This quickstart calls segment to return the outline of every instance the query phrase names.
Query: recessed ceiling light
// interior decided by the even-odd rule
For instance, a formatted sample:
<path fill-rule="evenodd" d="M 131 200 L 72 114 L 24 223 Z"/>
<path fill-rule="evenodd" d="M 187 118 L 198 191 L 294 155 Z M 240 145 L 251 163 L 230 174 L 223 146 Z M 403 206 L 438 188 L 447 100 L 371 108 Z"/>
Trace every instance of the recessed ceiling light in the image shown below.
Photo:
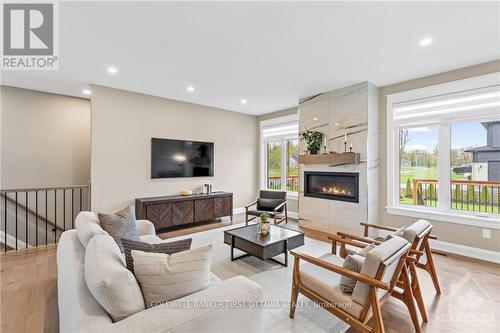
<path fill-rule="evenodd" d="M 113 66 L 109 66 L 107 69 L 108 73 L 112 74 L 116 74 L 117 72 L 117 68 Z"/>
<path fill-rule="evenodd" d="M 195 89 L 195 87 L 193 86 L 187 86 L 186 90 L 189 92 L 193 92 Z"/>
<path fill-rule="evenodd" d="M 340 125 L 337 121 L 335 124 L 335 126 L 339 126 Z"/>
<path fill-rule="evenodd" d="M 240 102 L 242 104 L 247 104 L 247 100 L 245 99 L 241 99 Z"/>
<path fill-rule="evenodd" d="M 316 117 L 314 117 L 313 120 L 316 121 L 319 119 Z"/>
<path fill-rule="evenodd" d="M 419 42 L 420 46 L 425 47 L 431 45 L 433 42 L 433 38 L 427 37 L 428 38 L 424 38 Z"/>
<path fill-rule="evenodd" d="M 85 96 L 86 95 L 90 96 L 91 94 L 91 90 L 87 89 L 83 89 L 82 92 Z"/>

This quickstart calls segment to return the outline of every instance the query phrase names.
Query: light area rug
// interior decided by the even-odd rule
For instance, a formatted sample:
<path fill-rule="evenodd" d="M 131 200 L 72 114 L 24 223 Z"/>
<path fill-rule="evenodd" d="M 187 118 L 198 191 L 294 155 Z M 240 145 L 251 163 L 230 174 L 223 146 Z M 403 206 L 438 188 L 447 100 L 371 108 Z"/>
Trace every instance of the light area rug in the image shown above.
<path fill-rule="evenodd" d="M 201 232 L 176 238 L 174 239 L 193 238 L 192 249 L 213 243 L 213 256 L 210 270 L 222 280 L 241 275 L 246 277 L 262 286 L 264 294 L 263 299 L 267 306 L 264 312 L 264 327 L 266 332 L 325 332 L 336 333 L 344 332 L 350 327 L 336 317 L 325 310 L 316 306 L 301 294 L 298 300 L 299 306 L 296 311 L 294 320 L 289 318 L 289 305 L 291 293 L 291 287 L 293 263 L 293 256 L 289 255 L 288 262 L 290 266 L 286 267 L 270 261 L 263 261 L 252 256 L 248 256 L 234 261 L 230 261 L 230 247 L 223 242 L 223 231 L 242 226 L 236 225 Z M 304 246 L 295 250 L 312 255 L 317 256 L 327 253 L 331 250 L 331 244 L 306 237 Z M 276 256 L 277 260 L 284 261 L 284 256 Z M 235 257 L 244 253 L 235 250 Z"/>

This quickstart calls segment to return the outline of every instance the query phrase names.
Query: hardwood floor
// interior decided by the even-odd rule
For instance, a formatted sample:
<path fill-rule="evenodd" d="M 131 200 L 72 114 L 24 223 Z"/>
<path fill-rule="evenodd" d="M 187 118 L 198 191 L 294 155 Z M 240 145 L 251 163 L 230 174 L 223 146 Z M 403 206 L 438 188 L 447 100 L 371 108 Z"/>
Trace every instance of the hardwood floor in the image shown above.
<path fill-rule="evenodd" d="M 430 276 L 421 269 L 417 270 L 427 312 L 429 320 L 427 324 L 420 319 L 422 332 L 475 332 L 488 333 L 499 332 L 500 322 L 500 265 L 480 261 L 457 256 L 435 255 L 434 256 L 442 291 L 441 295 L 436 295 Z M 382 314 L 387 332 L 414 332 L 408 313 L 399 300 L 392 298 L 382 306 Z M 350 329 L 349 333 L 357 331 Z"/>
<path fill-rule="evenodd" d="M 500 265 L 453 256 L 434 255 L 443 292 L 440 296 L 436 295 L 431 280 L 425 272 L 419 270 L 419 277 L 430 322 L 421 326 L 423 332 L 451 332 L 455 333 L 478 332 L 484 333 L 497 332 L 500 325 Z M 0 254 L 0 281 L 1 289 L 0 308 L 0 329 L 2 333 L 39 332 L 58 332 L 56 248 L 52 246 L 29 250 L 13 251 Z M 382 306 L 382 314 L 387 332 L 414 332 L 407 310 L 400 301 L 392 298 Z M 230 225 L 230 221 L 226 219 L 220 222 L 202 225 L 192 228 L 163 233 L 159 236 L 165 239 Z M 239 215 L 234 218 L 233 224 L 243 223 L 245 216 Z M 287 227 L 298 228 L 297 223 L 290 221 Z M 357 332 L 351 328 L 348 333 Z"/>
<path fill-rule="evenodd" d="M 12 251 L 0 254 L 0 274 L 1 296 L 0 302 L 1 310 L 1 332 L 58 332 L 57 282 L 56 249 L 54 245 L 35 249 Z"/>

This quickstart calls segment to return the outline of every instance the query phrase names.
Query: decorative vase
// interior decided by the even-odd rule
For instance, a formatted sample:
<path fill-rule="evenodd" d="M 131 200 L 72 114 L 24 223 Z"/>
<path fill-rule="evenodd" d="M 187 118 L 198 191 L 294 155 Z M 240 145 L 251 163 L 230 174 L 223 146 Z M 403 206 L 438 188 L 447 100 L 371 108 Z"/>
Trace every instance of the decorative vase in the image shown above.
<path fill-rule="evenodd" d="M 270 222 L 268 221 L 264 222 L 261 222 L 259 225 L 259 232 L 262 236 L 266 236 L 269 233 L 270 229 Z"/>
<path fill-rule="evenodd" d="M 309 151 L 311 155 L 316 155 L 318 151 L 318 149 L 316 148 L 311 148 Z"/>

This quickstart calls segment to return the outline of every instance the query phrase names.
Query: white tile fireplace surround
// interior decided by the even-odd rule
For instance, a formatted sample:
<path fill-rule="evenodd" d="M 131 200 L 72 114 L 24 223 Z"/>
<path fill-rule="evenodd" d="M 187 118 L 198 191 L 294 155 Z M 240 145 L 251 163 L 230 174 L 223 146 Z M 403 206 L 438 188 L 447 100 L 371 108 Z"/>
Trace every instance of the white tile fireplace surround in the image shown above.
<path fill-rule="evenodd" d="M 347 133 L 347 151 L 351 143 L 353 152 L 360 153 L 360 163 L 355 165 L 301 164 L 299 166 L 301 181 L 301 186 L 299 196 L 299 224 L 304 227 L 325 232 L 334 233 L 341 231 L 359 234 L 362 230 L 360 222 L 378 223 L 378 180 L 379 158 L 378 154 L 379 140 L 379 130 L 378 87 L 366 82 L 301 99 L 299 103 L 299 128 L 301 132 L 307 129 L 317 130 L 324 133 L 328 141 L 327 152 L 344 152 L 344 138 Z M 358 183 L 359 189 L 358 200 L 339 200 L 335 195 L 328 198 L 304 195 L 304 172 L 326 172 L 358 174 Z M 300 149 L 300 154 L 304 154 L 306 150 L 305 143 L 301 140 Z M 331 186 L 324 190 L 332 192 L 339 190 Z"/>

